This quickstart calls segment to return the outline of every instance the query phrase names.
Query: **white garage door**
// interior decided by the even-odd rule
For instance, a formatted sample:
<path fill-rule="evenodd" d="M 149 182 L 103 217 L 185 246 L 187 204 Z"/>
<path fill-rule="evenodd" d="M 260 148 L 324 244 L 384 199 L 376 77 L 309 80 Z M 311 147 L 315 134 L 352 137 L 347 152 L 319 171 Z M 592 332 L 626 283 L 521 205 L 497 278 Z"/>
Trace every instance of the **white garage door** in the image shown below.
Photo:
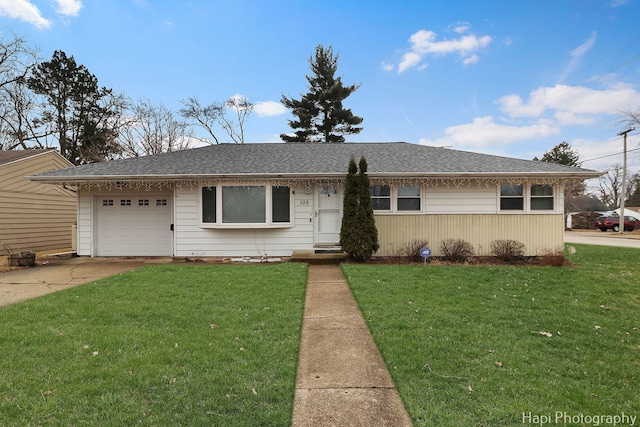
<path fill-rule="evenodd" d="M 171 195 L 167 194 L 150 195 L 146 194 L 139 196 L 96 196 L 96 256 L 172 256 L 172 248 L 173 232 L 171 228 L 172 220 Z"/>

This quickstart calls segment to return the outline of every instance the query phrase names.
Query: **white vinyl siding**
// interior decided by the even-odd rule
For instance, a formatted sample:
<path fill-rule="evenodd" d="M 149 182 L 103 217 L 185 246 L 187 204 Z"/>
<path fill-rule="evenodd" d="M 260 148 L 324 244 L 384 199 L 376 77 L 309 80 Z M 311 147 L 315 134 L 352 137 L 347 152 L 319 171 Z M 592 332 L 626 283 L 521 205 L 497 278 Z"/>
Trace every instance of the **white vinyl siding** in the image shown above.
<path fill-rule="evenodd" d="M 457 188 L 437 187 L 428 187 L 425 191 L 425 212 L 428 214 L 440 214 L 463 213 L 473 214 L 482 213 L 497 213 L 495 187 L 491 186 L 490 187 L 473 185 L 470 187 Z"/>
<path fill-rule="evenodd" d="M 206 228 L 200 223 L 201 199 L 198 194 L 201 188 L 191 188 L 187 187 L 175 190 L 175 228 L 174 235 L 176 256 L 240 257 L 245 256 L 290 256 L 293 250 L 313 248 L 313 226 L 314 216 L 313 193 L 306 193 L 303 186 L 291 187 L 292 192 L 291 196 L 293 208 L 292 215 L 292 225 L 285 228 Z"/>
<path fill-rule="evenodd" d="M 291 225 L 284 228 L 203 228 L 200 221 L 201 209 L 200 186 L 186 186 L 178 187 L 169 201 L 173 203 L 174 243 L 174 256 L 232 257 L 251 256 L 290 256 L 293 250 L 310 250 L 314 248 L 314 225 L 318 219 L 315 215 L 318 207 L 314 196 L 316 188 L 307 189 L 305 184 L 291 187 Z M 407 227 L 403 234 L 396 235 L 398 229 L 391 230 L 385 237 L 387 248 L 378 254 L 389 253 L 389 247 L 397 249 L 408 243 L 407 239 L 420 237 L 419 230 L 427 225 L 441 234 L 437 234 L 429 228 L 424 236 L 431 242 L 440 242 L 436 238 L 467 236 L 472 244 L 484 244 L 486 239 L 475 242 L 476 237 L 468 227 L 474 227 L 491 219 L 493 233 L 503 223 L 502 216 L 513 216 L 499 211 L 500 190 L 496 185 L 474 185 L 461 187 L 429 186 L 421 187 L 422 212 L 375 212 L 376 218 L 388 217 L 384 221 L 376 219 L 379 225 L 397 224 L 400 228 Z M 92 202 L 94 194 L 83 188 L 79 193 L 78 224 L 78 255 L 95 255 L 95 208 Z M 510 212 L 514 215 L 523 217 L 513 224 L 514 229 L 527 224 L 537 224 L 547 214 L 563 214 L 563 188 L 558 184 L 554 187 L 555 211 Z M 148 192 L 140 191 L 140 199 L 133 193 L 132 204 L 137 206 L 139 200 L 148 200 L 153 206 L 157 202 Z M 440 217 L 450 215 L 456 218 L 451 227 L 443 229 L 445 222 Z M 121 190 L 112 190 L 114 202 L 119 205 L 122 194 Z M 476 215 L 484 215 L 480 223 L 474 223 Z M 524 240 L 530 241 L 531 236 L 513 235 Z M 542 216 L 539 220 L 527 218 L 531 216 Z M 397 223 L 394 218 L 408 217 Z M 555 240 L 548 240 L 555 245 Z M 101 193 L 94 189 L 96 195 Z"/>

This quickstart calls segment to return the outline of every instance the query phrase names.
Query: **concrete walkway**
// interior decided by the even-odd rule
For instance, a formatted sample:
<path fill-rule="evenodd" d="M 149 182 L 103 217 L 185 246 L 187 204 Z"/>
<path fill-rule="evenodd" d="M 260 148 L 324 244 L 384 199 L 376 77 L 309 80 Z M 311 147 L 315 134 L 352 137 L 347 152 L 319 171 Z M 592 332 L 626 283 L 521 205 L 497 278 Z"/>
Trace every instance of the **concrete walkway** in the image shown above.
<path fill-rule="evenodd" d="M 310 265 L 305 303 L 292 423 L 293 427 L 364 426 L 412 426 L 411 422 L 389 374 L 339 266 L 335 265 Z"/>

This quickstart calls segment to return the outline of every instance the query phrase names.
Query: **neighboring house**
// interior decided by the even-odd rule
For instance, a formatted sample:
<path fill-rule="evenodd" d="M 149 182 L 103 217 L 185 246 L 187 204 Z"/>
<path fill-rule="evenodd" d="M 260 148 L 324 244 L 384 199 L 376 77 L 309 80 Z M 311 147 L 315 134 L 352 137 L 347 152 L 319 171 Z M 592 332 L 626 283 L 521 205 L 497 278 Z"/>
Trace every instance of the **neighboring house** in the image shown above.
<path fill-rule="evenodd" d="M 556 250 L 563 245 L 564 215 L 563 184 L 598 177 L 600 172 L 549 163 L 508 158 L 405 143 L 274 144 L 223 144 L 163 154 L 79 166 L 32 176 L 33 181 L 72 186 L 78 189 L 78 254 L 89 256 L 289 256 L 295 250 L 332 247 L 338 244 L 342 213 L 343 189 L 349 161 L 352 156 L 358 161 L 363 154 L 367 161 L 381 249 L 375 255 L 392 256 L 415 240 L 429 241 L 434 255 L 439 255 L 441 240 L 458 237 L 470 242 L 478 255 L 489 255 L 491 241 L 498 239 L 512 239 L 525 243 L 528 256 Z"/>
<path fill-rule="evenodd" d="M 26 176 L 72 167 L 71 163 L 54 150 L 40 149 L 32 150 L 18 150 L 0 151 L 0 255 L 7 255 L 7 251 L 40 251 L 72 247 L 72 228 L 76 222 L 77 208 L 77 192 L 61 186 L 53 186 L 29 180 Z"/>
<path fill-rule="evenodd" d="M 605 204 L 595 196 L 591 195 L 582 195 L 573 197 L 569 201 L 565 201 L 565 210 L 568 212 L 566 218 L 566 225 L 567 229 L 581 229 L 594 228 L 594 223 L 597 217 L 609 210 Z"/>

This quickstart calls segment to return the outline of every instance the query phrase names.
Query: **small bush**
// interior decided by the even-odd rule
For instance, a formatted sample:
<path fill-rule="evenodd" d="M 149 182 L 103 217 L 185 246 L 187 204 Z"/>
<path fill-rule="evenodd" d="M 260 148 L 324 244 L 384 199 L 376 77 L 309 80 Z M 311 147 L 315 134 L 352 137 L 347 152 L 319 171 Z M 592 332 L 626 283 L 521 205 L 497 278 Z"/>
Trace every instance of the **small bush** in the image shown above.
<path fill-rule="evenodd" d="M 422 257 L 420 253 L 421 248 L 428 246 L 428 241 L 422 240 L 414 240 L 403 248 L 397 251 L 396 256 L 405 258 L 410 261 L 414 262 L 418 262 L 422 261 Z"/>
<path fill-rule="evenodd" d="M 491 241 L 490 250 L 492 255 L 505 262 L 510 263 L 524 258 L 525 250 L 525 245 L 518 241 L 506 239 L 502 239 L 498 240 Z"/>
<path fill-rule="evenodd" d="M 455 262 L 465 262 L 467 258 L 474 255 L 474 251 L 472 245 L 468 242 L 462 239 L 446 239 L 441 242 L 441 246 L 440 248 L 444 259 L 448 261 Z"/>

